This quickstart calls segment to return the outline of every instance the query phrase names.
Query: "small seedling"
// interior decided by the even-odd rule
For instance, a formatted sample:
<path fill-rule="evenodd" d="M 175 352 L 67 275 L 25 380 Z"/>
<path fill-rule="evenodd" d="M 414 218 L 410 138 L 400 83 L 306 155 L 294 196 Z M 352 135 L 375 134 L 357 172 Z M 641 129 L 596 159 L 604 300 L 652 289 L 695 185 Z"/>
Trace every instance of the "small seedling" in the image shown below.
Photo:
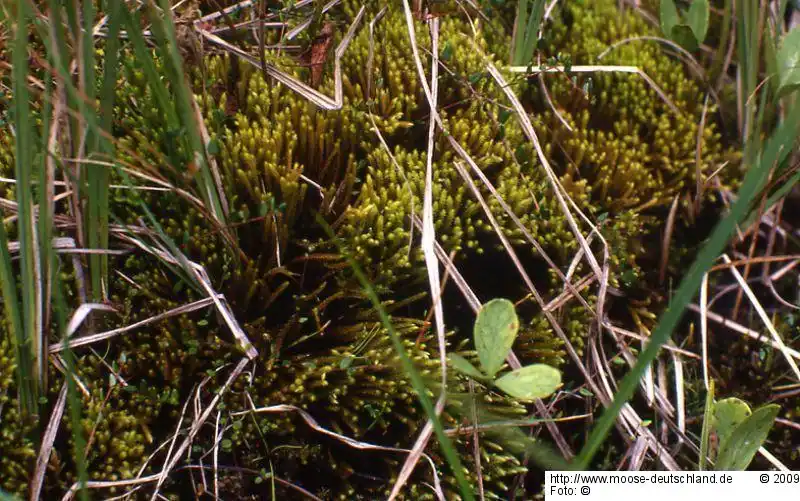
<path fill-rule="evenodd" d="M 519 322 L 513 303 L 505 299 L 495 299 L 483 305 L 478 313 L 474 328 L 474 340 L 481 368 L 477 368 L 462 356 L 453 353 L 448 356 L 451 366 L 457 371 L 469 377 L 488 385 L 495 386 L 508 395 L 521 400 L 531 400 L 549 396 L 561 386 L 561 374 L 556 368 L 543 364 L 533 364 L 496 376 L 501 369 L 517 335 L 519 327 Z"/>
<path fill-rule="evenodd" d="M 737 398 L 729 398 L 719 401 L 715 401 L 706 407 L 704 429 L 708 428 L 709 434 L 715 436 L 717 445 L 714 465 L 714 469 L 718 471 L 743 471 L 749 466 L 759 449 L 763 445 L 780 409 L 779 405 L 771 404 L 760 407 L 753 411 L 747 403 Z M 708 440 L 708 436 L 704 436 L 704 440 Z M 709 449 L 703 446 L 703 451 Z"/>
<path fill-rule="evenodd" d="M 708 30 L 710 8 L 708 0 L 694 0 L 686 13 L 680 14 L 673 0 L 660 0 L 660 22 L 663 33 L 670 39 L 690 51 L 697 50 L 705 38 Z"/>

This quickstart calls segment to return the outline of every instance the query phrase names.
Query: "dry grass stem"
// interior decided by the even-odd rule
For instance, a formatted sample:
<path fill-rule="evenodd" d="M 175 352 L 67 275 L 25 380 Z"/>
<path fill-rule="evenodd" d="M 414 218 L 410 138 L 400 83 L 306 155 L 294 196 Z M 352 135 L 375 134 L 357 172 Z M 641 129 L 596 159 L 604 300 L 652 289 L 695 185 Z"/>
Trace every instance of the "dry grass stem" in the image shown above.
<path fill-rule="evenodd" d="M 71 349 L 109 339 L 118 335 L 135 330 L 149 324 L 155 323 L 170 317 L 187 313 L 207 307 L 213 304 L 212 298 L 206 298 L 167 311 L 163 313 L 149 317 L 130 325 L 103 332 L 71 339 L 66 345 L 63 341 L 50 346 L 50 353 L 54 354 L 64 350 L 67 345 Z M 114 311 L 113 309 L 105 305 L 101 305 L 104 311 Z M 88 305 L 86 304 L 81 306 L 93 307 L 99 305 Z M 218 298 L 222 298 L 221 294 Z"/>
<path fill-rule="evenodd" d="M 54 442 L 59 428 L 65 407 L 67 394 L 68 384 L 64 382 L 59 393 L 57 400 L 53 407 L 50 419 L 42 437 L 40 448 L 30 487 L 30 500 L 35 501 L 39 500 L 49 460 L 53 447 Z"/>
<path fill-rule="evenodd" d="M 767 329 L 778 348 L 781 352 L 797 378 L 800 382 L 800 371 L 793 357 L 772 323 L 761 304 L 750 287 L 735 267 L 731 267 L 730 271 L 734 276 L 740 285 L 742 290 L 749 300 Z M 725 262 L 729 264 L 730 260 L 726 253 L 721 256 Z"/>
<path fill-rule="evenodd" d="M 636 74 L 643 78 L 646 82 L 670 108 L 677 115 L 681 114 L 679 110 L 655 81 L 639 68 L 634 66 L 614 65 L 576 65 L 569 68 L 569 73 L 598 73 L 602 72 L 613 73 L 631 73 Z M 507 69 L 513 73 L 521 73 L 533 75 L 537 75 L 547 73 L 567 73 L 565 66 L 534 67 L 518 66 L 512 66 Z"/>
<path fill-rule="evenodd" d="M 748 328 L 736 322 L 711 311 L 707 311 L 705 315 L 708 319 L 718 323 L 734 331 L 749 337 L 773 348 L 784 352 L 792 358 L 796 360 L 800 360 L 800 352 L 785 346 L 785 350 L 781 350 L 781 345 L 773 339 L 769 339 L 759 332 Z M 698 305 L 690 304 L 686 307 L 690 310 L 700 313 L 702 310 Z"/>
<path fill-rule="evenodd" d="M 438 18 L 433 18 L 429 24 L 432 46 L 431 91 L 428 96 L 431 113 L 428 130 L 425 183 L 424 193 L 421 246 L 426 268 L 431 297 L 433 302 L 434 320 L 438 343 L 441 368 L 441 391 L 435 406 L 436 415 L 440 414 L 444 408 L 447 396 L 446 392 L 447 382 L 446 376 L 447 366 L 443 310 L 440 296 L 441 284 L 438 265 L 434 248 L 435 234 L 433 219 L 433 171 L 434 139 L 436 128 L 436 121 L 433 117 L 438 115 L 437 109 L 438 87 L 438 43 L 439 27 Z M 429 419 L 420 433 L 393 486 L 389 496 L 389 501 L 396 499 L 415 467 L 433 432 L 433 422 Z M 417 56 L 417 67 L 421 70 L 422 66 Z M 424 72 L 420 71 L 420 79 L 425 80 Z M 410 28 L 409 34 L 414 30 Z"/>
<path fill-rule="evenodd" d="M 341 57 L 349 45 L 364 14 L 366 7 L 362 7 L 336 50 L 334 60 L 334 84 L 335 94 L 332 100 L 312 87 L 296 79 L 274 66 L 267 63 L 262 63 L 259 58 L 253 56 L 241 49 L 233 45 L 202 27 L 200 23 L 195 23 L 194 28 L 201 37 L 259 68 L 268 75 L 310 101 L 320 108 L 327 110 L 340 110 L 343 103 L 343 94 L 341 68 Z"/>
<path fill-rule="evenodd" d="M 309 427 L 318 432 L 357 450 L 380 451 L 398 453 L 408 455 L 411 450 L 392 447 L 382 446 L 356 440 L 336 432 L 327 429 L 321 426 L 312 415 L 300 408 L 292 405 L 281 404 L 272 406 L 253 408 L 255 409 L 230 413 L 233 416 L 239 416 L 251 413 L 287 413 L 292 412 L 298 414 Z M 436 464 L 431 457 L 423 452 L 420 457 L 425 459 L 430 466 L 434 483 L 434 490 L 438 499 L 443 500 L 445 495 L 441 489 L 440 480 L 437 471 Z"/>

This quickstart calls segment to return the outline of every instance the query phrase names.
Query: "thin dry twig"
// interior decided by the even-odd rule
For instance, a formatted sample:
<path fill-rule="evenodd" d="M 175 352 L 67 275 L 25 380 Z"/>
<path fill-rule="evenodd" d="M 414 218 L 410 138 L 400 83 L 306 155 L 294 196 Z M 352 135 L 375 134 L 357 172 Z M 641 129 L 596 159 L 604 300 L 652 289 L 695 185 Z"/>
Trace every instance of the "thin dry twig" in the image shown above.
<path fill-rule="evenodd" d="M 46 429 L 42 437 L 41 444 L 30 486 L 30 501 L 38 501 L 46 472 L 46 467 L 49 460 L 65 407 L 68 385 L 66 380 L 62 385 L 58 398 L 53 408 L 51 416 Z"/>
<path fill-rule="evenodd" d="M 341 57 L 349 45 L 364 14 L 366 8 L 362 6 L 336 50 L 334 60 L 334 97 L 330 98 L 312 87 L 298 80 L 276 67 L 266 62 L 262 63 L 258 58 L 231 44 L 204 28 L 202 23 L 194 22 L 194 28 L 201 37 L 261 69 L 268 75 L 321 108 L 327 110 L 340 110 L 343 103 L 343 88 L 341 70 Z"/>
<path fill-rule="evenodd" d="M 636 41 L 655 41 L 666 45 L 676 51 L 676 55 L 686 63 L 690 70 L 702 81 L 706 81 L 705 72 L 700 64 L 691 53 L 673 41 L 662 37 L 654 36 L 638 36 L 623 39 L 612 44 L 597 56 L 598 60 L 602 59 L 612 51 L 621 46 Z M 719 98 L 713 89 L 708 89 L 717 102 L 719 102 Z"/>
<path fill-rule="evenodd" d="M 708 330 L 707 326 L 708 312 L 708 272 L 703 277 L 701 284 L 700 297 L 700 309 L 701 321 L 700 325 L 702 349 L 702 354 L 703 376 L 704 386 L 708 391 L 709 387 L 708 347 Z"/>
<path fill-rule="evenodd" d="M 250 357 L 243 357 L 233 370 L 221 388 L 215 393 L 214 397 L 200 416 L 194 422 L 188 432 L 186 437 L 171 458 L 168 454 L 168 461 L 160 474 L 156 487 L 150 501 L 154 501 L 160 487 L 166 479 L 169 473 L 175 466 L 184 452 L 192 442 L 194 438 L 211 413 L 216 407 L 221 397 L 243 370 L 246 364 L 250 361 Z"/>
<path fill-rule="evenodd" d="M 212 298 L 206 298 L 167 311 L 163 313 L 152 316 L 127 326 L 103 332 L 71 339 L 68 343 L 60 342 L 50 346 L 50 354 L 54 354 L 64 350 L 67 346 L 71 349 L 108 339 L 116 336 L 165 319 L 170 317 L 187 313 L 207 307 L 213 304 Z M 115 311 L 106 305 L 101 305 L 108 311 Z M 78 313 L 76 310 L 73 320 Z M 91 305 L 82 305 L 82 307 Z M 224 296 L 219 295 L 220 298 Z"/>
<path fill-rule="evenodd" d="M 473 448 L 473 459 L 475 462 L 475 467 L 478 483 L 478 487 L 479 497 L 481 501 L 485 501 L 484 481 L 482 471 L 480 447 L 479 435 L 478 428 L 479 424 L 477 415 L 475 399 L 471 397 L 470 402 L 471 420 L 473 424 L 472 440 Z M 469 387 L 470 395 L 474 397 L 475 383 L 471 378 L 469 381 Z"/>
<path fill-rule="evenodd" d="M 760 303 L 750 287 L 735 267 L 731 267 L 730 271 L 739 283 L 745 295 L 746 295 L 762 321 L 771 335 L 774 341 L 795 374 L 795 375 L 800 382 L 800 369 L 791 355 L 788 348 L 783 341 Z M 730 260 L 726 253 L 721 256 L 725 262 L 729 264 Z"/>
<path fill-rule="evenodd" d="M 773 339 L 769 339 L 759 332 L 748 328 L 736 322 L 711 311 L 706 311 L 705 315 L 708 319 L 718 323 L 734 331 L 747 336 L 755 340 L 779 350 L 784 351 L 795 360 L 800 360 L 800 352 L 785 346 L 785 350 L 781 350 L 780 344 Z M 690 303 L 687 308 L 700 314 L 703 310 L 697 305 Z"/>
<path fill-rule="evenodd" d="M 376 445 L 366 442 L 356 440 L 336 432 L 327 429 L 321 426 L 312 415 L 300 408 L 292 405 L 281 404 L 271 406 L 254 408 L 250 410 L 234 412 L 230 414 L 233 416 L 239 416 L 251 413 L 279 413 L 277 414 L 292 412 L 298 414 L 308 426 L 317 432 L 334 439 L 352 448 L 360 450 L 392 452 L 404 454 L 408 454 L 412 451 L 406 449 Z M 443 500 L 444 496 L 441 486 L 435 463 L 430 456 L 422 452 L 421 457 L 427 461 L 431 468 L 432 474 L 434 481 L 434 489 L 436 494 L 439 499 Z"/>
<path fill-rule="evenodd" d="M 658 95 L 670 108 L 676 115 L 680 115 L 680 111 L 665 93 L 649 75 L 639 68 L 634 66 L 616 65 L 577 65 L 570 67 L 568 73 L 598 73 L 602 72 L 611 73 L 631 73 L 639 75 Z M 522 73 L 534 75 L 545 73 L 567 73 L 567 69 L 563 66 L 552 66 L 539 68 L 520 66 L 512 66 L 507 69 L 513 73 Z M 507 84 L 502 87 L 507 87 Z"/>
<path fill-rule="evenodd" d="M 600 266 L 589 248 L 585 238 L 579 228 L 566 201 L 569 197 L 552 169 L 535 132 L 528 116 L 518 99 L 514 94 L 502 75 L 491 62 L 487 62 L 486 68 L 504 92 L 511 103 L 516 113 L 523 130 L 528 138 L 533 144 L 540 162 L 551 185 L 554 194 L 571 230 L 584 252 L 589 265 L 593 270 L 598 278 L 603 276 Z"/>
<path fill-rule="evenodd" d="M 252 360 L 258 356 L 258 351 L 248 338 L 246 334 L 238 322 L 223 295 L 216 293 L 207 272 L 203 266 L 187 259 L 184 255 L 172 256 L 166 250 L 153 248 L 131 235 L 120 235 L 119 238 L 124 239 L 165 262 L 180 266 L 185 269 L 205 292 L 212 301 L 244 353 Z"/>
<path fill-rule="evenodd" d="M 664 235 L 662 240 L 661 257 L 659 272 L 659 281 L 662 285 L 666 277 L 670 246 L 679 200 L 679 195 L 676 195 L 671 205 L 666 222 L 664 230 Z"/>
<path fill-rule="evenodd" d="M 703 193 L 706 183 L 702 178 L 702 159 L 703 135 L 705 128 L 706 116 L 708 108 L 709 94 L 706 94 L 696 137 L 695 160 L 696 193 L 696 197 L 694 203 L 694 208 L 695 216 L 699 215 L 703 197 Z"/>
<path fill-rule="evenodd" d="M 308 28 L 311 24 L 313 20 L 313 16 L 308 16 L 294 28 L 287 33 L 284 38 L 287 40 L 291 40 L 295 38 L 302 32 Z M 327 12 L 342 0 L 331 0 L 326 4 L 324 5 L 321 11 L 323 14 Z M 296 5 L 292 7 L 296 7 Z"/>
<path fill-rule="evenodd" d="M 618 334 L 624 335 L 624 336 L 639 340 L 645 340 L 647 337 L 617 326 L 613 325 L 606 320 L 603 325 L 606 328 Z M 702 359 L 699 355 L 684 349 L 670 345 L 664 345 L 663 348 L 666 351 L 676 355 L 680 355 L 695 359 Z"/>
<path fill-rule="evenodd" d="M 758 449 L 758 453 L 767 460 L 775 467 L 780 471 L 785 472 L 792 471 L 784 465 L 779 459 L 772 454 L 765 448 L 763 446 Z"/>
<path fill-rule="evenodd" d="M 51 357 L 51 363 L 65 378 L 70 377 L 75 383 L 77 387 L 87 399 L 90 398 L 90 393 L 86 385 L 79 376 L 72 371 L 67 371 L 65 362 L 58 354 L 54 357 Z"/>
<path fill-rule="evenodd" d="M 441 413 L 446 402 L 447 370 L 446 348 L 443 311 L 440 294 L 441 286 L 438 264 L 433 244 L 435 240 L 435 230 L 433 220 L 433 171 L 434 139 L 436 128 L 435 118 L 438 94 L 438 46 L 439 24 L 438 18 L 433 18 L 430 23 L 432 61 L 431 76 L 431 93 L 429 97 L 429 103 L 431 107 L 431 117 L 429 122 L 424 193 L 421 246 L 424 258 L 433 305 L 435 326 L 439 348 L 441 371 L 441 392 L 435 406 L 437 416 Z M 412 451 L 407 458 L 389 495 L 389 501 L 395 499 L 410 476 L 433 432 L 433 424 L 430 418 L 412 447 Z M 424 79 L 424 72 L 419 76 Z"/>
<path fill-rule="evenodd" d="M 683 360 L 675 353 L 671 353 L 671 357 L 673 362 L 676 399 L 675 405 L 677 417 L 677 424 L 679 432 L 678 436 L 679 444 L 683 442 L 682 434 L 686 432 L 686 415 L 684 374 L 683 365 Z"/>

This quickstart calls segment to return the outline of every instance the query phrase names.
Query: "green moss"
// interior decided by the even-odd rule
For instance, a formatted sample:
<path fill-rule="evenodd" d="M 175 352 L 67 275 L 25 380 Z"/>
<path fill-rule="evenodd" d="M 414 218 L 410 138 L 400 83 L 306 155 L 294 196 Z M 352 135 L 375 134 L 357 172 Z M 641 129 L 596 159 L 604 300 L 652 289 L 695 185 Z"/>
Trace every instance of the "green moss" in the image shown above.
<path fill-rule="evenodd" d="M 358 197 L 353 205 L 344 213 L 339 232 L 357 259 L 366 265 L 371 272 L 372 278 L 378 285 L 390 285 L 409 276 L 421 277 L 422 250 L 410 240 L 410 226 L 412 216 L 422 219 L 427 155 L 419 151 L 406 151 L 399 147 L 391 154 L 383 149 L 375 149 L 368 157 L 368 168 Z M 452 163 L 452 157 L 447 154 L 433 165 L 433 210 L 436 215 L 435 228 L 437 238 L 446 250 L 459 252 L 467 248 L 477 248 L 476 229 L 480 207 L 471 198 Z"/>
<path fill-rule="evenodd" d="M 25 495 L 36 456 L 36 451 L 30 436 L 34 429 L 33 423 L 21 416 L 19 410 L 19 404 L 16 394 L 16 373 L 15 350 L 4 320 L 0 326 L 0 440 L 2 452 L 0 456 L 0 485 L 8 492 L 20 495 Z"/>
<path fill-rule="evenodd" d="M 626 65 L 638 67 L 661 88 L 676 111 L 639 75 L 603 72 L 568 77 L 562 74 L 550 74 L 544 79 L 560 113 L 572 125 L 574 132 L 570 133 L 549 113 L 543 123 L 546 141 L 558 146 L 556 163 L 564 173 L 587 180 L 592 205 L 615 212 L 630 208 L 640 210 L 669 204 L 674 196 L 694 192 L 697 170 L 707 177 L 726 160 L 736 160 L 736 153 L 723 149 L 715 118 L 718 108 L 710 100 L 702 135 L 702 152 L 698 164 L 696 157 L 699 126 L 704 104 L 702 85 L 690 76 L 683 63 L 668 56 L 656 42 L 644 40 L 623 43 L 612 50 L 601 60 L 597 57 L 613 44 L 632 37 L 659 35 L 642 18 L 630 11 L 617 14 L 617 4 L 611 0 L 595 2 L 574 2 L 564 7 L 560 21 L 553 24 L 549 35 L 553 49 L 569 55 L 574 65 Z"/>
<path fill-rule="evenodd" d="M 8 126 L 4 125 L 0 129 L 0 158 L 0 176 L 10 179 L 14 177 L 15 155 L 15 147 L 13 137 Z M 14 185 L 3 182 L 0 186 L 0 196 L 9 200 L 15 200 Z"/>
<path fill-rule="evenodd" d="M 313 430 L 292 414 L 235 414 L 255 407 L 288 404 L 307 411 L 325 428 L 373 444 L 406 447 L 426 420 L 387 334 L 335 245 L 314 223 L 314 212 L 320 213 L 375 284 L 410 355 L 435 395 L 439 390 L 438 346 L 431 340 L 423 300 L 428 290 L 417 228 L 411 232 L 411 217 L 421 217 L 425 185 L 429 107 L 417 75 L 402 8 L 394 4 L 375 26 L 371 67 L 368 28 L 360 29 L 342 58 L 344 104 L 340 111 L 324 112 L 251 66 L 228 55 L 208 55 L 189 75 L 210 139 L 207 150 L 216 164 L 230 209 L 229 226 L 220 229 L 192 199 L 196 195 L 181 129 L 171 129 L 133 55 L 123 57 L 114 115 L 114 131 L 125 164 L 185 191 L 113 190 L 112 212 L 124 223 L 139 222 L 141 200 L 184 255 L 202 265 L 260 354 L 224 396 L 220 424 L 224 432 L 219 461 L 293 481 L 326 499 L 372 499 L 386 495 L 405 456 L 356 451 Z M 705 95 L 684 68 L 650 42 L 633 42 L 612 51 L 602 63 L 638 65 L 658 83 L 680 112 L 676 113 L 637 75 L 596 74 L 589 76 L 548 75 L 545 80 L 559 113 L 572 125 L 572 133 L 559 122 L 536 85 L 510 78 L 530 114 L 547 158 L 566 194 L 599 228 L 610 249 L 611 285 L 624 289 L 638 285 L 662 221 L 659 214 L 676 196 L 685 201 L 694 191 L 696 138 Z M 476 259 L 505 259 L 493 229 L 456 165 L 463 162 L 448 146 L 451 138 L 459 142 L 524 226 L 565 273 L 579 248 L 540 161 L 497 85 L 486 74 L 484 52 L 500 67 L 510 40 L 503 20 L 471 22 L 454 14 L 441 17 L 439 107 L 450 137 L 437 133 L 433 158 L 433 208 L 436 239 L 461 267 Z M 82 431 L 90 439 L 86 454 L 91 479 L 124 479 L 136 475 L 148 456 L 175 431 L 182 404 L 194 398 L 198 383 L 207 379 L 199 396 L 206 401 L 225 379 L 226 369 L 240 355 L 228 329 L 212 307 L 156 321 L 115 337 L 91 354 L 79 348 L 78 373 L 88 382 L 89 396 L 82 396 Z M 96 328 L 115 328 L 141 321 L 206 296 L 157 260 L 138 251 L 114 259 L 109 298 L 119 311 L 96 319 Z M 550 52 L 569 54 L 574 64 L 596 64 L 598 54 L 614 41 L 652 31 L 630 12 L 619 17 L 614 0 L 565 3 L 548 32 Z M 24 490 L 34 450 L 15 414 L 13 368 L 7 339 L 0 347 L 0 434 L 13 440 L 15 454 L 0 456 L 0 479 L 14 491 Z M 449 429 L 468 424 L 473 401 L 484 419 L 528 416 L 529 408 L 479 386 L 475 400 L 465 379 L 451 373 L 448 388 L 451 398 L 442 418 Z M 515 475 L 526 472 L 516 448 L 500 434 L 481 435 L 479 452 L 487 498 L 504 499 Z M 467 171 L 540 289 L 551 299 L 564 292 L 561 281 L 536 253 L 487 187 L 467 166 Z M 525 320 L 513 349 L 524 363 L 564 364 L 564 347 L 537 307 L 520 315 Z M 593 318 L 574 298 L 552 312 L 580 354 Z M 699 169 L 705 176 L 734 155 L 722 146 L 713 106 L 708 107 Z M 432 499 L 430 473 L 420 466 L 404 492 L 405 499 Z M 242 497 L 264 489 L 255 477 L 224 473 L 220 481 Z M 9 134 L 0 135 L 0 174 L 11 177 L 14 147 Z M 305 82 L 309 71 L 289 56 L 268 55 L 269 60 Z M 209 426 L 200 432 L 191 452 L 193 460 L 215 447 L 217 439 Z M 416 23 L 423 67 L 430 72 L 430 37 L 424 23 Z M 475 470 L 471 437 L 464 434 L 455 442 L 468 471 Z M 448 331 L 448 349 L 470 355 L 467 335 Z M 74 464 L 63 458 L 56 485 L 74 480 Z M 517 277 L 501 276 L 503 295 L 521 295 Z M 330 57 L 319 91 L 334 95 Z M 647 323 L 654 303 L 630 304 Z M 456 486 L 445 470 L 442 480 L 448 497 L 456 500 Z M 346 0 L 339 13 L 351 20 L 359 3 Z M 368 2 L 367 24 L 383 2 Z M 570 275 L 576 280 L 589 272 L 583 262 Z M 67 438 L 56 449 L 68 459 L 70 446 Z M 583 295 L 592 307 L 597 301 L 591 288 Z M 449 324 L 462 321 L 447 311 Z M 150 463 L 160 466 L 163 452 Z M 591 248 L 600 255 L 596 236 Z"/>

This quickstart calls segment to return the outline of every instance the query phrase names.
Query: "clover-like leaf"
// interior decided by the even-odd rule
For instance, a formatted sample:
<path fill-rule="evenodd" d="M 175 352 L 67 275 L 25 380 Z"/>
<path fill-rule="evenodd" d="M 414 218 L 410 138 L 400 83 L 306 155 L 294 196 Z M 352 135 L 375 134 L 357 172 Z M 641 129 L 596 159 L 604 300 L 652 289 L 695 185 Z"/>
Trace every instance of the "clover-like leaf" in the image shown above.
<path fill-rule="evenodd" d="M 784 95 L 800 88 L 800 28 L 796 27 L 784 36 L 777 54 L 778 69 L 779 77 L 779 87 L 778 91 L 779 95 Z"/>
<path fill-rule="evenodd" d="M 746 469 L 759 449 L 766 439 L 769 432 L 772 427 L 780 409 L 778 405 L 773 404 L 761 407 L 757 409 L 734 429 L 726 441 L 720 444 L 719 451 L 715 465 L 715 469 L 721 471 L 742 471 Z"/>
<path fill-rule="evenodd" d="M 687 21 L 698 43 L 702 43 L 705 39 L 707 33 L 709 21 L 709 5 L 708 0 L 694 0 L 691 5 L 687 13 Z"/>
<path fill-rule="evenodd" d="M 667 37 L 671 37 L 673 27 L 681 22 L 674 0 L 660 0 L 660 23 L 662 31 Z"/>
<path fill-rule="evenodd" d="M 500 370 L 507 355 L 512 346 L 518 331 L 519 323 L 513 303 L 505 299 L 494 299 L 483 305 L 478 313 L 474 328 L 474 340 L 482 369 L 489 377 L 493 377 Z"/>
<path fill-rule="evenodd" d="M 532 364 L 505 374 L 495 381 L 497 387 L 510 396 L 523 400 L 530 400 L 547 397 L 557 390 L 561 385 L 561 372 L 550 366 L 543 364 Z"/>
<path fill-rule="evenodd" d="M 452 353 L 448 355 L 448 360 L 453 368 L 458 372 L 475 379 L 482 380 L 488 377 L 462 356 Z"/>
<path fill-rule="evenodd" d="M 737 398 L 728 398 L 715 403 L 713 414 L 713 428 L 719 439 L 720 444 L 727 442 L 733 430 L 748 418 L 752 413 L 752 411 L 747 403 Z"/>
<path fill-rule="evenodd" d="M 687 24 L 677 24 L 672 27 L 670 38 L 675 42 L 690 52 L 697 50 L 699 43 L 691 27 Z"/>

